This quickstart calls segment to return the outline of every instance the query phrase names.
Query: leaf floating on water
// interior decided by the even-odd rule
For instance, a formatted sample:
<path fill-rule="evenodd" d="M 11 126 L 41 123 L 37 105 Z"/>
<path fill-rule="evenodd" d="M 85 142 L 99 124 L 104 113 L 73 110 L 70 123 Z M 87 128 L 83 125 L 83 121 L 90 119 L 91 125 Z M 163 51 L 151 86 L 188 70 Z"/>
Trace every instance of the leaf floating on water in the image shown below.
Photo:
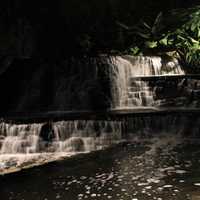
<path fill-rule="evenodd" d="M 81 176 L 80 179 L 83 180 L 87 179 L 87 177 L 85 176 Z"/>
<path fill-rule="evenodd" d="M 173 187 L 173 185 L 164 185 L 163 188 L 169 188 Z"/>
<path fill-rule="evenodd" d="M 146 186 L 145 189 L 151 189 L 153 187 L 151 186 Z"/>
<path fill-rule="evenodd" d="M 139 183 L 136 185 L 141 186 L 145 186 L 150 184 L 148 183 Z"/>
<path fill-rule="evenodd" d="M 158 179 L 154 178 L 151 178 L 147 179 L 147 182 L 150 183 L 159 183 L 161 181 Z"/>
<path fill-rule="evenodd" d="M 60 199 L 61 198 L 60 194 L 57 194 L 56 197 L 56 199 Z"/>
<path fill-rule="evenodd" d="M 91 197 L 96 197 L 97 196 L 94 192 L 92 195 L 91 193 Z"/>

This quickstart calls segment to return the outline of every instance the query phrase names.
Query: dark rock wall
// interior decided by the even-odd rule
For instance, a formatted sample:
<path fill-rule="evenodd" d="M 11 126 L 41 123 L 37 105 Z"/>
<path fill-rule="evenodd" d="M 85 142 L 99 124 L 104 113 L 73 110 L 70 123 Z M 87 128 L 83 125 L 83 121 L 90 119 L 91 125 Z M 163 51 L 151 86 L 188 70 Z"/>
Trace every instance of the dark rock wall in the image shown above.
<path fill-rule="evenodd" d="M 37 61 L 33 59 L 13 59 L 10 65 L 0 75 L 0 89 L 1 93 L 0 104 L 0 113 L 13 112 L 35 112 L 58 111 L 85 110 L 93 110 L 106 109 L 109 105 L 109 82 L 106 76 L 106 72 L 107 64 L 100 59 L 90 58 L 92 59 L 73 59 L 63 62 L 55 64 L 48 64 L 42 61 Z"/>

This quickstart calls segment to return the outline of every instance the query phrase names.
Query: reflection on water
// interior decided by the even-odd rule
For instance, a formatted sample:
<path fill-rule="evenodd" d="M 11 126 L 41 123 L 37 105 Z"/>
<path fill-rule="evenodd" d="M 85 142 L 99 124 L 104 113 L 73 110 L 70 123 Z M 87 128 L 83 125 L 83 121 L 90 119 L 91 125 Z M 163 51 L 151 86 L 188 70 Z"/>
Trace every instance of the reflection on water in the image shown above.
<path fill-rule="evenodd" d="M 47 165 L 25 170 L 20 172 L 3 176 L 0 177 L 0 189 L 1 199 L 10 200 L 26 199 L 31 200 L 49 200 L 60 199 L 64 200 L 68 199 L 73 200 L 94 199 L 105 200 L 109 199 L 122 200 L 146 200 L 150 199 L 161 200 L 180 200 L 187 199 L 196 200 L 200 199 L 200 154 L 198 141 L 186 140 L 170 136 L 162 138 L 155 138 L 147 140 L 135 140 L 131 142 L 121 144 L 106 150 L 92 153 L 85 155 L 76 156 L 72 158 L 52 163 Z"/>

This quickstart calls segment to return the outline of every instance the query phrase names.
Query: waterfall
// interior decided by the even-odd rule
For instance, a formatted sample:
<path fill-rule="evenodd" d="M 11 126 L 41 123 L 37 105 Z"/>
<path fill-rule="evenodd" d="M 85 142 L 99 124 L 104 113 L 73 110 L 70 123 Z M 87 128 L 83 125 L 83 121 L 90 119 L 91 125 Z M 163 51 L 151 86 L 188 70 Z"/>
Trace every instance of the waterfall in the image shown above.
<path fill-rule="evenodd" d="M 142 136 L 147 135 L 151 136 L 162 133 L 178 134 L 198 136 L 200 131 L 199 127 L 200 119 L 197 115 L 171 114 L 167 114 L 163 115 L 127 116 L 117 120 L 108 121 L 106 120 L 85 120 L 63 121 L 43 123 L 33 124 L 21 124 L 23 125 L 0 122 L 0 155 L 7 154 L 25 154 L 49 152 L 53 153 L 64 152 L 87 152 L 100 149 L 133 136 Z"/>
<path fill-rule="evenodd" d="M 191 139 L 199 138 L 200 128 L 200 117 L 194 113 L 195 114 L 185 114 L 181 113 L 177 114 L 169 114 L 165 113 L 160 115 L 130 115 L 118 117 L 118 120 L 80 120 L 62 121 L 42 123 L 24 124 L 17 124 L 2 122 L 0 124 L 0 174 L 9 171 L 9 169 L 19 169 L 25 166 L 31 166 L 64 158 L 79 153 L 85 153 L 105 148 L 123 141 L 140 141 L 153 138 L 186 137 L 191 137 Z"/>
<path fill-rule="evenodd" d="M 0 88 L 3 93 L 1 100 L 0 109 L 5 116 L 17 113 L 30 113 L 30 117 L 34 113 L 38 113 L 44 115 L 50 112 L 56 115 L 60 112 L 77 111 L 87 111 L 117 109 L 134 109 L 150 107 L 158 108 L 163 107 L 200 107 L 200 103 L 199 99 L 200 93 L 200 75 L 190 76 L 184 71 L 176 59 L 154 56 L 109 56 L 100 56 L 96 58 L 73 59 L 61 62 L 58 66 L 49 67 L 40 63 L 34 63 L 29 60 L 25 62 L 20 62 L 16 65 L 23 66 L 20 68 L 14 67 L 10 67 L 2 75 Z M 15 98 L 9 92 L 13 90 Z M 7 83 L 12 81 L 12 85 Z M 6 89 L 4 85 L 8 86 Z"/>
<path fill-rule="evenodd" d="M 26 153 L 34 153 L 38 151 L 39 134 L 42 126 L 42 124 L 26 124 L 22 125 L 10 124 L 2 122 L 0 125 L 0 154 L 7 154 Z"/>
<path fill-rule="evenodd" d="M 111 90 L 113 101 L 111 108 L 115 109 L 119 109 L 139 107 L 143 107 L 145 106 L 150 107 L 155 106 L 159 106 L 160 102 L 155 100 L 157 95 L 156 91 L 158 86 L 152 86 L 151 82 L 142 79 L 148 78 L 152 78 L 149 80 L 151 80 L 155 77 L 164 77 L 174 75 L 184 75 L 184 72 L 176 59 L 170 60 L 165 60 L 160 57 L 149 57 L 137 56 L 139 57 L 126 56 L 122 57 L 118 56 L 113 59 L 110 71 L 110 75 L 111 85 L 112 85 Z"/>
<path fill-rule="evenodd" d="M 16 153 L 25 154 L 47 152 L 79 152 L 90 151 L 100 149 L 117 141 L 120 141 L 122 132 L 121 127 L 121 122 L 113 121 L 90 121 L 79 120 L 75 121 L 64 121 L 41 124 L 25 124 L 23 125 L 11 124 L 3 122 L 0 125 L 0 154 L 18 154 Z"/>

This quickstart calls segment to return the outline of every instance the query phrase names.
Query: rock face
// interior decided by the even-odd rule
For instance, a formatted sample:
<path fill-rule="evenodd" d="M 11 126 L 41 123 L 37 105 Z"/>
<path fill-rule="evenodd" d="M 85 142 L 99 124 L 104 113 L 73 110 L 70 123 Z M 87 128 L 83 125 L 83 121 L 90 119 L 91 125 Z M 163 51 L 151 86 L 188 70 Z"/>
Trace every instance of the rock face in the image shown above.
<path fill-rule="evenodd" d="M 59 111 L 89 110 L 103 109 L 109 107 L 109 90 L 109 83 L 106 79 L 106 67 L 104 63 L 96 59 L 86 60 L 71 60 L 71 61 L 59 64 L 47 64 L 43 62 L 39 62 L 29 59 L 22 60 L 13 60 L 12 62 L 0 76 L 0 87 L 2 94 L 0 101 L 0 113 L 13 112 L 36 112 Z"/>

